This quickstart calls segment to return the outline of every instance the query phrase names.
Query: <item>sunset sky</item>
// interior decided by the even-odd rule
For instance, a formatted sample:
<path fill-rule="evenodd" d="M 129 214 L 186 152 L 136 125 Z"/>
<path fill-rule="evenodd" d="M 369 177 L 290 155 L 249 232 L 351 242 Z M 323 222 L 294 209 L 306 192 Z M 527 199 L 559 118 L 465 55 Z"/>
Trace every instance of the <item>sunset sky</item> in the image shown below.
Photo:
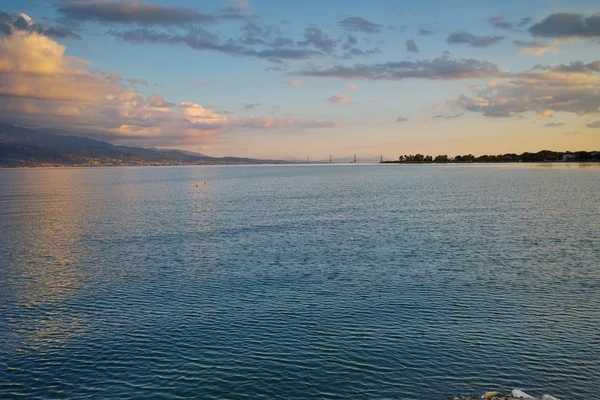
<path fill-rule="evenodd" d="M 4 0 L 0 7 L 0 120 L 31 128 L 90 137 L 122 145 L 186 149 L 216 156 L 327 158 L 352 156 L 397 158 L 401 154 L 482 154 L 550 150 L 600 150 L 600 3 L 596 0 L 531 0 L 527 1 L 441 0 L 402 1 L 398 0 L 248 0 L 164 1 Z"/>

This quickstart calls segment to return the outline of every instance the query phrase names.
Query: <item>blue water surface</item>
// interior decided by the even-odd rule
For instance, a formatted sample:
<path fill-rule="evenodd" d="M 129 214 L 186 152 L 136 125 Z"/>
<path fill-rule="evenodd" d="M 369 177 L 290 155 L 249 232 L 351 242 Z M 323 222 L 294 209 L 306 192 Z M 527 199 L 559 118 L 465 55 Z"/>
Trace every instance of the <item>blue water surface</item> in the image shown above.
<path fill-rule="evenodd" d="M 329 165 L 319 166 L 147 167 L 0 170 L 0 398 L 105 399 L 309 399 L 450 399 L 455 396 L 518 388 L 535 395 L 549 393 L 564 400 L 597 398 L 600 379 L 600 168 L 591 166 L 491 165 L 487 166 Z"/>

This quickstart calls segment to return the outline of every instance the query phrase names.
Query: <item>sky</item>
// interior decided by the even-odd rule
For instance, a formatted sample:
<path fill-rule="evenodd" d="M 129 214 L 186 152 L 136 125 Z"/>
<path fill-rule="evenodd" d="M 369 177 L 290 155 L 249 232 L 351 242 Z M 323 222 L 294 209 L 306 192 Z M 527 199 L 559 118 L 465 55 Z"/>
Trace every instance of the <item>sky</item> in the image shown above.
<path fill-rule="evenodd" d="M 0 121 L 35 129 L 94 138 L 121 145 L 183 149 L 211 155 L 268 158 L 330 159 L 352 156 L 394 159 L 403 154 L 495 154 L 543 150 L 600 150 L 600 4 L 596 1 L 530 0 L 526 1 L 458 0 L 371 0 L 217 0 L 127 1 L 105 0 L 4 0 L 0 6 Z"/>

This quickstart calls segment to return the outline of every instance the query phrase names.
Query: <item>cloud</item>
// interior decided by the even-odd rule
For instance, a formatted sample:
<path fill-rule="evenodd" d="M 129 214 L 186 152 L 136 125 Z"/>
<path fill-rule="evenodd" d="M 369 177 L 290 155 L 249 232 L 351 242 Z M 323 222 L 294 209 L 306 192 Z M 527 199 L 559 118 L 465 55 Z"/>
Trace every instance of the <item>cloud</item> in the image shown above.
<path fill-rule="evenodd" d="M 513 24 L 504 20 L 505 19 L 501 16 L 493 16 L 488 19 L 488 22 L 493 26 L 497 28 L 508 30 L 510 30 L 514 28 Z"/>
<path fill-rule="evenodd" d="M 396 121 L 397 122 L 406 122 L 410 119 L 406 117 L 399 116 Z"/>
<path fill-rule="evenodd" d="M 326 33 L 322 30 L 318 28 L 310 27 L 306 29 L 304 35 L 304 40 L 298 42 L 298 45 L 303 46 L 307 46 L 312 45 L 317 49 L 325 53 L 333 53 L 335 50 L 338 42 L 332 38 Z"/>
<path fill-rule="evenodd" d="M 376 118 L 377 117 L 381 116 L 382 115 L 378 112 L 376 112 L 371 115 L 371 116 Z"/>
<path fill-rule="evenodd" d="M 530 17 L 524 17 L 526 18 L 522 18 L 516 25 L 517 27 L 522 28 L 530 24 L 532 20 L 532 18 Z"/>
<path fill-rule="evenodd" d="M 351 31 L 367 33 L 369 34 L 380 33 L 380 29 L 381 25 L 368 21 L 361 17 L 347 17 L 342 20 L 337 24 L 345 30 Z"/>
<path fill-rule="evenodd" d="M 418 119 L 419 121 L 423 121 L 427 119 L 426 118 L 425 115 L 419 115 Z"/>
<path fill-rule="evenodd" d="M 433 35 L 433 31 L 421 28 L 418 32 L 418 35 L 423 36 L 428 36 Z"/>
<path fill-rule="evenodd" d="M 587 38 L 600 37 L 600 13 L 586 15 L 573 13 L 556 13 L 548 16 L 540 22 L 533 25 L 529 28 L 529 32 L 534 36 L 541 37 L 568 38 Z"/>
<path fill-rule="evenodd" d="M 286 71 L 289 69 L 289 65 L 287 63 L 280 59 L 276 58 L 271 58 L 269 59 L 268 60 L 268 67 L 264 70 L 267 71 Z"/>
<path fill-rule="evenodd" d="M 244 110 L 250 110 L 258 107 L 261 106 L 261 103 L 244 103 Z"/>
<path fill-rule="evenodd" d="M 565 132 L 566 135 L 579 135 L 583 133 L 580 131 L 568 131 L 570 132 Z"/>
<path fill-rule="evenodd" d="M 587 64 L 583 62 L 579 61 L 575 61 L 568 64 L 558 64 L 546 66 L 538 64 L 539 65 L 534 66 L 533 70 L 538 70 L 552 72 L 563 72 L 586 73 L 596 73 L 600 72 L 600 61 L 595 61 Z"/>
<path fill-rule="evenodd" d="M 346 95 L 340 94 L 335 94 L 337 95 L 333 95 L 329 98 L 329 102 L 336 103 L 346 103 L 350 101 L 350 97 Z"/>
<path fill-rule="evenodd" d="M 202 13 L 192 9 L 181 7 L 166 7 L 158 5 L 145 3 L 136 0 L 132 1 L 107 1 L 89 1 L 66 2 L 56 10 L 61 14 L 63 19 L 74 22 L 87 21 L 92 21 L 115 24 L 137 24 L 147 26 L 157 25 L 160 26 L 175 26 L 192 23 L 205 24 L 215 22 L 215 17 L 211 15 Z"/>
<path fill-rule="evenodd" d="M 442 80 L 453 80 L 492 77 L 501 75 L 496 65 L 486 61 L 481 61 L 474 59 L 455 59 L 448 56 L 442 56 L 432 60 L 404 61 L 369 64 L 357 64 L 351 67 L 339 65 L 330 68 L 320 69 L 316 67 L 296 72 L 295 74 L 303 76 L 326 77 L 334 77 L 346 79 L 390 80 L 417 79 Z"/>
<path fill-rule="evenodd" d="M 230 20 L 254 20 L 259 18 L 255 15 L 242 8 L 238 4 L 238 6 L 225 7 L 219 10 L 218 14 L 216 16 L 217 19 Z"/>
<path fill-rule="evenodd" d="M 478 36 L 464 31 L 456 32 L 449 35 L 446 41 L 449 44 L 467 44 L 472 47 L 487 47 L 497 43 L 503 40 L 505 36 Z"/>
<path fill-rule="evenodd" d="M 236 129 L 315 129 L 340 127 L 341 123 L 333 121 L 256 117 L 243 118 L 225 116 L 188 101 L 176 104 L 165 99 L 162 94 L 157 93 L 145 98 L 137 91 L 131 88 L 131 80 L 125 79 L 118 73 L 87 69 L 87 61 L 65 55 L 66 47 L 39 33 L 20 30 L 0 38 L 0 120 L 33 128 L 58 131 L 105 140 L 142 146 L 203 144 L 217 140 L 218 136 Z"/>
<path fill-rule="evenodd" d="M 433 118 L 436 119 L 453 119 L 458 118 L 464 115 L 463 113 L 456 113 L 458 114 L 449 115 L 439 114 L 434 116 Z"/>
<path fill-rule="evenodd" d="M 246 7 L 250 6 L 250 4 L 249 0 L 227 0 L 228 3 L 233 4 L 239 7 Z"/>
<path fill-rule="evenodd" d="M 414 39 L 409 39 L 405 41 L 407 51 L 410 52 L 419 53 L 419 49 L 417 45 L 415 43 Z"/>
<path fill-rule="evenodd" d="M 536 41 L 530 41 L 514 40 L 513 43 L 516 47 L 520 48 L 520 52 L 523 54 L 532 55 L 542 55 L 549 51 L 554 49 L 553 44 L 544 42 Z"/>
<path fill-rule="evenodd" d="M 358 90 L 359 86 L 359 85 L 351 83 L 347 84 L 346 83 L 345 87 L 350 90 L 354 91 Z"/>
<path fill-rule="evenodd" d="M 563 122 L 552 122 L 542 125 L 545 127 L 556 127 L 565 125 L 565 123 Z"/>
<path fill-rule="evenodd" d="M 585 125 L 589 128 L 600 128 L 600 120 L 598 121 L 596 121 Z"/>
<path fill-rule="evenodd" d="M 305 86 L 305 83 L 302 81 L 297 80 L 293 80 L 291 81 L 285 81 L 285 83 L 293 86 L 298 87 Z"/>
<path fill-rule="evenodd" d="M 36 33 L 55 39 L 82 39 L 79 35 L 65 27 L 57 25 L 55 26 L 34 22 L 27 14 L 22 13 L 18 15 L 13 15 L 0 11 L 0 37 L 13 34 L 13 32 L 21 32 Z"/>
<path fill-rule="evenodd" d="M 105 33 L 122 41 L 140 45 L 145 44 L 157 44 L 179 46 L 185 46 L 194 50 L 218 52 L 235 57 L 251 57 L 269 60 L 268 71 L 285 71 L 288 66 L 280 60 L 305 60 L 328 55 L 338 58 L 347 59 L 357 56 L 368 56 L 382 52 L 378 47 L 366 49 L 358 48 L 358 39 L 352 35 L 348 35 L 344 38 L 334 38 L 324 30 L 313 26 L 304 29 L 301 38 L 295 40 L 285 36 L 279 26 L 261 23 L 257 18 L 246 18 L 247 23 L 239 29 L 240 35 L 228 37 L 206 31 L 202 18 L 195 16 L 198 21 L 176 24 L 177 16 L 183 14 L 193 20 L 194 13 L 179 12 L 190 9 L 171 8 L 136 2 L 117 3 L 111 0 L 93 11 L 93 16 L 118 13 L 118 17 L 109 18 L 112 22 L 103 21 L 111 26 Z M 99 3 L 78 3 L 71 7 L 79 10 L 80 5 L 84 11 L 90 9 L 89 4 L 101 4 Z M 342 54 L 337 53 L 340 46 L 343 50 Z M 163 10 L 166 14 L 162 15 Z"/>
<path fill-rule="evenodd" d="M 520 20 L 516 22 L 511 22 L 507 21 L 501 16 L 493 16 L 488 19 L 488 21 L 493 27 L 505 30 L 514 31 L 520 31 L 516 28 L 522 28 L 529 24 L 532 20 L 532 18 L 527 17 Z"/>
<path fill-rule="evenodd" d="M 508 117 L 534 111 L 539 117 L 547 117 L 557 112 L 566 112 L 578 115 L 589 115 L 598 113 L 600 109 L 600 62 L 587 63 L 579 62 L 573 62 L 569 64 L 545 65 L 537 65 L 530 70 L 505 76 L 502 80 L 491 80 L 486 87 L 481 88 L 471 97 L 462 95 L 450 102 L 453 106 L 492 117 Z"/>
<path fill-rule="evenodd" d="M 148 82 L 147 81 L 143 79 L 134 78 L 130 78 L 126 81 L 130 84 L 133 85 L 137 85 L 148 86 Z"/>
<path fill-rule="evenodd" d="M 143 44 L 148 43 L 155 44 L 178 45 L 183 45 L 195 50 L 204 51 L 212 51 L 224 53 L 233 56 L 240 56 L 253 57 L 272 60 L 275 59 L 297 59 L 295 60 L 307 59 L 316 55 L 322 55 L 322 53 L 313 50 L 292 48 L 275 46 L 259 50 L 247 46 L 242 43 L 232 40 L 228 40 L 224 42 L 219 42 L 217 37 L 206 32 L 198 29 L 182 34 L 172 34 L 145 28 L 140 28 L 132 30 L 122 31 L 109 30 L 107 34 L 114 36 L 121 40 L 136 44 Z"/>
<path fill-rule="evenodd" d="M 161 94 L 153 94 L 146 100 L 146 104 L 147 104 L 152 107 L 161 108 L 169 108 L 175 106 L 175 104 L 170 102 L 167 102 Z"/>
<path fill-rule="evenodd" d="M 552 118 L 554 115 L 553 111 L 549 109 L 547 110 L 540 110 L 536 112 L 536 117 L 539 118 Z"/>
<path fill-rule="evenodd" d="M 367 56 L 369 55 L 381 53 L 381 51 L 379 48 L 375 48 L 363 50 L 358 48 L 352 48 L 351 50 L 344 54 L 341 58 L 346 58 L 344 59 L 352 58 L 352 56 Z"/>
<path fill-rule="evenodd" d="M 302 120 L 287 118 L 248 117 L 250 118 L 230 118 L 229 121 L 230 125 L 238 127 L 264 130 L 265 129 L 275 129 L 298 128 L 310 129 L 331 128 L 340 128 L 344 126 L 344 124 L 339 122 L 326 121 L 322 120 Z"/>

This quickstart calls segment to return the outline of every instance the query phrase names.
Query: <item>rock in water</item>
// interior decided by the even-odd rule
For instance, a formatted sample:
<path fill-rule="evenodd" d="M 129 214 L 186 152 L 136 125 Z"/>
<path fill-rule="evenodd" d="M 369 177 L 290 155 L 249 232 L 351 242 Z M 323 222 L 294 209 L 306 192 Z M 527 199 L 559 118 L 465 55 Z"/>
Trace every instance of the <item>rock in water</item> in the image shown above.
<path fill-rule="evenodd" d="M 522 391 L 517 389 L 514 389 L 511 393 L 513 397 L 527 399 L 535 399 L 534 397 L 529 395 Z"/>
<path fill-rule="evenodd" d="M 489 400 L 487 399 L 492 399 L 493 397 L 498 395 L 500 393 L 493 391 L 485 393 L 482 397 L 482 399 Z"/>
<path fill-rule="evenodd" d="M 558 398 L 551 396 L 552 395 L 545 394 L 544 396 L 543 394 L 542 400 L 559 400 Z"/>

